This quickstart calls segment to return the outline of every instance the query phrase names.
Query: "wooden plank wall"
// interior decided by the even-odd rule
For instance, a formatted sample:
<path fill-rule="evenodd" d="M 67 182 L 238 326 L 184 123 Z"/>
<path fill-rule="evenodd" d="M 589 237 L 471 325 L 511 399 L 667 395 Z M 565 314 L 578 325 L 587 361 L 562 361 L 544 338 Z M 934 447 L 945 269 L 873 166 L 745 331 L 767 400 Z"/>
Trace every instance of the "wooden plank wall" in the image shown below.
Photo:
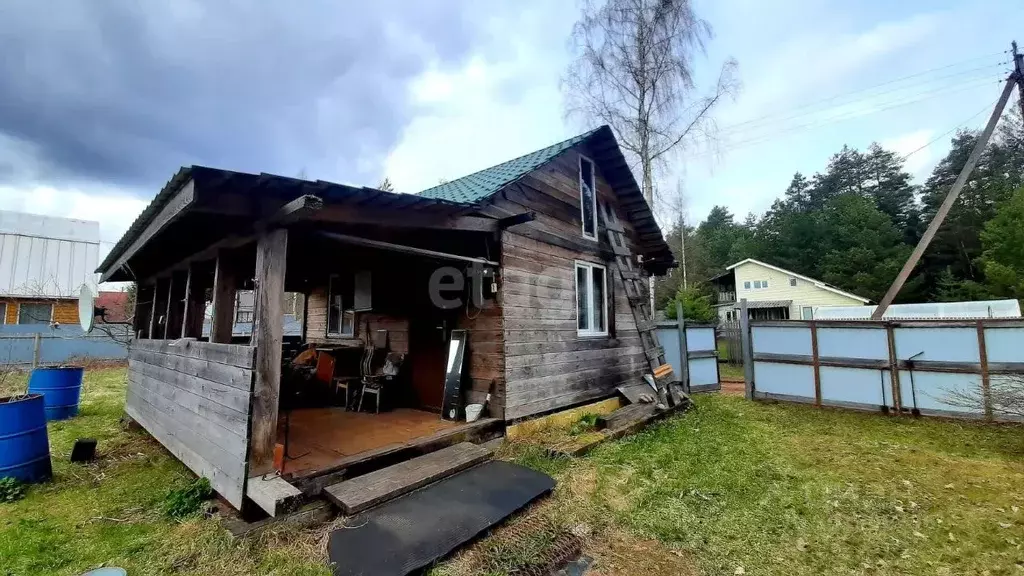
<path fill-rule="evenodd" d="M 467 403 L 483 403 L 489 391 L 492 395 L 488 410 L 488 416 L 500 418 L 504 417 L 505 395 L 505 363 L 502 324 L 502 307 L 496 302 L 489 299 L 481 310 L 470 307 L 468 314 L 464 307 L 459 313 L 454 327 L 467 330 L 467 350 L 469 354 L 465 399 Z"/>
<path fill-rule="evenodd" d="M 248 461 L 249 417 L 255 347 L 193 341 L 135 340 L 130 351 L 126 412 L 197 475 L 208 478 L 213 488 L 235 507 L 241 507 Z"/>
<path fill-rule="evenodd" d="M 392 351 L 408 355 L 409 349 L 409 320 L 397 316 L 372 312 L 358 312 L 356 316 L 356 338 L 362 340 L 367 321 L 370 331 L 385 329 L 389 331 L 389 344 Z M 325 343 L 347 339 L 335 337 L 327 337 L 326 333 L 327 319 L 327 285 L 311 289 L 309 297 L 307 315 L 307 330 L 306 337 L 308 342 Z"/>
<path fill-rule="evenodd" d="M 538 214 L 535 221 L 512 228 L 502 233 L 502 286 L 501 295 L 504 317 L 506 400 L 505 419 L 522 418 L 614 394 L 615 388 L 623 383 L 639 381 L 645 369 L 643 350 L 621 281 L 613 278 L 611 307 L 612 333 L 605 337 L 581 337 L 576 333 L 575 260 L 607 264 L 601 249 L 607 242 L 603 227 L 598 230 L 599 243 L 582 237 L 578 185 L 578 151 L 571 150 L 554 161 L 517 182 L 493 200 L 495 209 L 510 213 L 532 210 Z M 624 224 L 629 245 L 635 250 L 635 234 L 613 192 L 597 169 L 598 200 L 611 206 Z M 548 241 L 531 231 L 541 231 L 554 240 Z"/>

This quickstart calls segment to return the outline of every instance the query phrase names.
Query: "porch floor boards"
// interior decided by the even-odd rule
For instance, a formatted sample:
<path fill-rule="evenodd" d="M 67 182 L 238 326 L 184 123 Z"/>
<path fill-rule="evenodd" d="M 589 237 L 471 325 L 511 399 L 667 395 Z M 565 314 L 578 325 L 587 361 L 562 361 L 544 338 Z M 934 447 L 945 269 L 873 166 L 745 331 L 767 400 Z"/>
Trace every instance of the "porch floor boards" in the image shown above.
<path fill-rule="evenodd" d="M 437 413 L 411 409 L 398 409 L 378 414 L 348 411 L 336 407 L 293 410 L 289 415 L 290 425 L 287 455 L 285 469 L 287 473 L 303 475 L 320 470 L 325 470 L 354 455 L 391 446 L 400 446 L 418 438 L 427 436 L 459 426 L 459 422 L 443 421 Z M 284 443 L 285 434 L 285 418 L 283 413 L 279 419 L 278 441 Z"/>

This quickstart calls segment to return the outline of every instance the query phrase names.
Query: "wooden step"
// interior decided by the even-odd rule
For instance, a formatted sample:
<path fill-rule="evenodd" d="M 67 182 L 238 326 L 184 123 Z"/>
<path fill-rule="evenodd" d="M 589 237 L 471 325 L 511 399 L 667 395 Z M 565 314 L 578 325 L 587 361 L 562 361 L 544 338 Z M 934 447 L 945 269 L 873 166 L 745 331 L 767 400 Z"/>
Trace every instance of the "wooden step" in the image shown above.
<path fill-rule="evenodd" d="M 323 493 L 346 514 L 357 513 L 457 473 L 491 458 L 493 452 L 483 447 L 466 441 L 386 468 L 326 487 Z"/>

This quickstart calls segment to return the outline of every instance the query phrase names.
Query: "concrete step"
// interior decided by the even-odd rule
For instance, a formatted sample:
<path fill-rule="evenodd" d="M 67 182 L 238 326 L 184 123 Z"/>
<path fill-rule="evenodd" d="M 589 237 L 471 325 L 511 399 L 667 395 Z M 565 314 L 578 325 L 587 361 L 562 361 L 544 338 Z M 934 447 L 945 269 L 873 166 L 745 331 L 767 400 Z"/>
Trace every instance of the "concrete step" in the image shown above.
<path fill-rule="evenodd" d="M 328 486 L 324 490 L 323 494 L 346 514 L 355 514 L 462 471 L 491 458 L 492 450 L 468 442 L 464 442 L 360 476 Z"/>

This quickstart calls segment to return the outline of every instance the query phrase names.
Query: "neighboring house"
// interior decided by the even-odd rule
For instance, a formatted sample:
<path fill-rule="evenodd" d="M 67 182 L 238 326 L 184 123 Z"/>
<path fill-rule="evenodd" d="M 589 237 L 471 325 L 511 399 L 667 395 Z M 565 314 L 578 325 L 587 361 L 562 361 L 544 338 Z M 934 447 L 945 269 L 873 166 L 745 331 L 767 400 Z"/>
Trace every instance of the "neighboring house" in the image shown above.
<path fill-rule="evenodd" d="M 125 291 L 100 291 L 94 302 L 94 307 L 99 308 L 103 310 L 103 315 L 96 318 L 96 322 L 110 324 L 126 324 L 131 322 L 131 318 L 132 310 L 130 310 L 129 292 Z"/>
<path fill-rule="evenodd" d="M 281 481 L 305 488 L 336 481 L 354 461 L 365 471 L 455 442 L 503 434 L 506 423 L 616 396 L 619 385 L 640 382 L 650 366 L 640 330 L 652 330 L 655 324 L 641 315 L 639 327 L 624 286 L 611 264 L 616 252 L 634 256 L 628 278 L 663 274 L 676 263 L 608 125 L 417 194 L 401 194 L 369 188 L 195 166 L 182 168 L 155 197 L 98 268 L 103 281 L 136 280 L 139 294 L 125 411 L 236 507 L 265 493 L 261 476 L 278 469 Z M 302 293 L 301 339 L 318 349 L 316 377 L 336 375 L 349 386 L 330 398 L 302 393 L 284 371 L 286 292 Z M 340 398 L 359 383 L 361 351 L 381 349 L 400 365 L 396 380 L 384 386 L 384 401 L 402 409 L 376 417 L 343 410 Z M 252 339 L 233 340 L 237 291 L 254 287 Z M 460 418 L 458 404 L 486 402 L 488 417 L 472 424 L 441 419 Z M 207 294 L 213 299 L 209 341 L 202 336 Z M 275 462 L 274 453 L 296 455 Z M 609 243 L 609 228 L 622 243 Z"/>
<path fill-rule="evenodd" d="M 99 242 L 99 222 L 54 217 L 0 210 L 0 321 L 5 324 L 78 324 L 77 299 L 82 286 L 88 286 L 93 293 L 97 294 L 97 279 L 94 270 L 98 262 Z"/>
<path fill-rule="evenodd" d="M 818 280 L 758 260 L 747 258 L 728 267 L 726 272 L 709 280 L 717 292 L 716 308 L 721 322 L 730 322 L 739 320 L 739 301 L 746 298 L 750 318 L 760 320 L 799 319 L 811 319 L 815 308 L 821 306 L 855 306 L 869 303 L 868 299 L 842 290 Z"/>

